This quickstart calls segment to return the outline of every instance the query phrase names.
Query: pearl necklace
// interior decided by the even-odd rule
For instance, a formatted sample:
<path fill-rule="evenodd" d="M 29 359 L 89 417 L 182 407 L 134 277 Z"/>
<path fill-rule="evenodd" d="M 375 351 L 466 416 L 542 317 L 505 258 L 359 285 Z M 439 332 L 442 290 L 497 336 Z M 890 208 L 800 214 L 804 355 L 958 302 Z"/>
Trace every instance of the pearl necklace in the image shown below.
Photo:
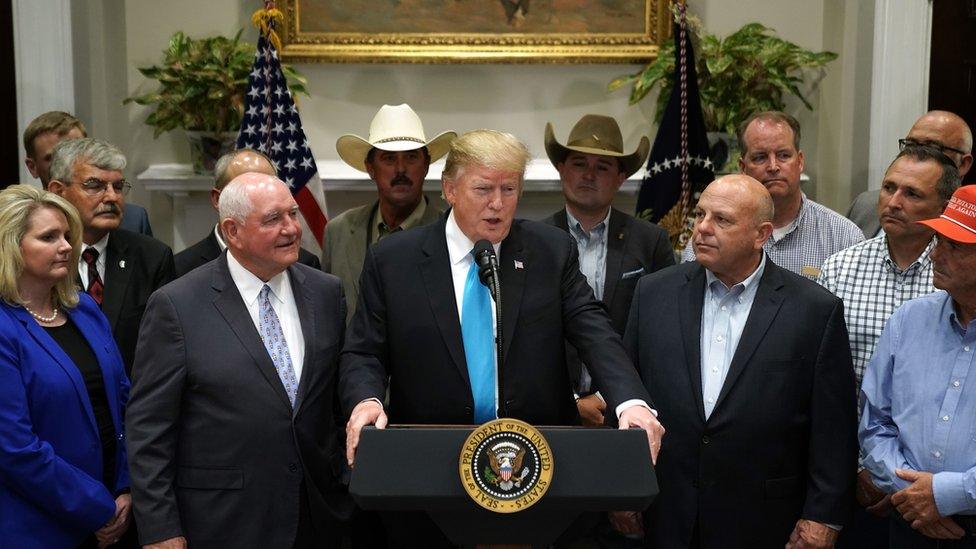
<path fill-rule="evenodd" d="M 59 310 L 56 306 L 53 310 L 53 313 L 48 317 L 41 316 L 41 315 L 35 312 L 25 305 L 24 306 L 25 310 L 34 318 L 38 321 L 42 323 L 51 323 L 59 316 Z"/>

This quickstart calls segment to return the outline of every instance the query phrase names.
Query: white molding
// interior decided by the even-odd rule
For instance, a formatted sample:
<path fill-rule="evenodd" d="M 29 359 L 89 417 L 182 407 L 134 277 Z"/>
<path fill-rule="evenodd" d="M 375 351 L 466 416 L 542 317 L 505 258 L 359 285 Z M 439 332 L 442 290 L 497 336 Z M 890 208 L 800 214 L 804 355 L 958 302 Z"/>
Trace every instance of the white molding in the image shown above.
<path fill-rule="evenodd" d="M 28 123 L 39 114 L 52 110 L 75 111 L 75 93 L 72 40 L 71 0 L 13 0 L 12 6 L 17 103 L 18 115 L 18 136 L 22 135 Z M 24 164 L 24 149 L 18 146 L 19 153 L 21 182 L 34 182 Z"/>
<path fill-rule="evenodd" d="M 870 127 L 869 172 L 868 189 L 878 189 L 886 167 L 898 152 L 897 140 L 905 135 L 918 117 L 927 111 L 928 100 L 932 6 L 931 0 L 875 0 L 874 43 L 873 49 Z"/>

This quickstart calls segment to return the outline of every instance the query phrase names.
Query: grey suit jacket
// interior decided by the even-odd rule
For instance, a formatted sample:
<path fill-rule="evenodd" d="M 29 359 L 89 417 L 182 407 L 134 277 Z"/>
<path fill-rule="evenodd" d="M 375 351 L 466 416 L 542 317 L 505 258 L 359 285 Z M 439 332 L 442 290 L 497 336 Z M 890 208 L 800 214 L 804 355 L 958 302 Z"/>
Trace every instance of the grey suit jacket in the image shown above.
<path fill-rule="evenodd" d="M 323 250 L 321 262 L 323 271 L 336 275 L 342 282 L 344 293 L 348 307 L 347 321 L 351 319 L 357 305 L 360 285 L 360 276 L 366 254 L 370 220 L 379 202 L 349 209 L 328 222 L 325 228 Z M 425 225 L 437 220 L 444 212 L 429 202 L 417 226 Z"/>
<path fill-rule="evenodd" d="M 333 413 L 338 353 L 344 336 L 344 303 L 338 279 L 298 263 L 287 268 L 305 342 L 305 359 L 293 410 L 274 365 L 234 283 L 224 255 L 159 289 L 149 301 L 139 344 L 126 420 L 133 505 L 143 545 L 183 534 L 191 547 L 293 547 L 305 497 L 318 536 L 324 539 L 332 521 L 348 512 L 338 484 L 343 455 L 338 417 Z"/>
<path fill-rule="evenodd" d="M 846 217 L 855 223 L 863 232 L 866 239 L 872 238 L 877 234 L 881 227 L 877 207 L 880 191 L 879 189 L 865 191 L 858 195 L 852 203 L 846 215 Z"/>

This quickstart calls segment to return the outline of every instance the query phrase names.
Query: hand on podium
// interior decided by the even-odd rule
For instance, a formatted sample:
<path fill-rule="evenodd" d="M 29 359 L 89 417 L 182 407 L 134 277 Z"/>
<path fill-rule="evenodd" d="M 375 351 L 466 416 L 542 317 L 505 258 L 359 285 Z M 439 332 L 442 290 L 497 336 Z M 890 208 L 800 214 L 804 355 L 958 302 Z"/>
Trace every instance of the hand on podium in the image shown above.
<path fill-rule="evenodd" d="M 665 429 L 650 410 L 650 409 L 642 405 L 633 405 L 623 410 L 620 415 L 618 422 L 620 429 L 627 429 L 633 427 L 641 428 L 646 431 L 652 462 L 656 464 L 656 461 L 661 448 L 661 442 Z"/>
<path fill-rule="evenodd" d="M 360 434 L 364 426 L 369 425 L 375 425 L 377 429 L 382 429 L 386 427 L 388 422 L 382 403 L 375 399 L 367 399 L 357 404 L 350 415 L 346 428 L 346 455 L 348 464 L 351 468 L 354 464 L 355 453 L 358 445 Z"/>

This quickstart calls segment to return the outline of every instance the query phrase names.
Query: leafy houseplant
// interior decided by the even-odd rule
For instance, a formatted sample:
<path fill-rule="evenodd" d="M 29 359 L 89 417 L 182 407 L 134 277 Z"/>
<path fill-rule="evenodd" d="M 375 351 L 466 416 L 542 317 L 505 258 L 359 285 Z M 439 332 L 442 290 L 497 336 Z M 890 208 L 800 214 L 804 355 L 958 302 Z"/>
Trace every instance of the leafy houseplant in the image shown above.
<path fill-rule="evenodd" d="M 696 56 L 695 62 L 706 130 L 713 132 L 722 132 L 734 135 L 738 125 L 753 113 L 768 110 L 782 110 L 784 106 L 783 95 L 796 96 L 809 110 L 814 109 L 799 88 L 805 75 L 803 70 L 820 69 L 838 56 L 830 51 L 813 52 L 775 36 L 773 30 L 758 23 L 749 23 L 723 39 L 704 32 L 698 18 L 688 17 L 688 26 Z M 657 86 L 661 90 L 657 97 L 655 121 L 660 122 L 672 91 L 675 77 L 675 45 L 672 40 L 661 46 L 658 57 L 637 73 L 616 78 L 608 85 L 611 91 L 632 83 L 630 103 L 635 105 Z"/>
<path fill-rule="evenodd" d="M 154 128 L 154 137 L 178 128 L 186 130 L 193 149 L 194 137 L 208 140 L 198 146 L 202 149 L 212 149 L 218 156 L 232 147 L 243 116 L 248 80 L 256 50 L 255 44 L 240 41 L 242 29 L 232 39 L 222 36 L 193 39 L 178 31 L 171 38 L 162 64 L 139 68 L 140 73 L 160 83 L 154 92 L 128 97 L 123 104 L 134 102 L 140 105 L 150 105 L 156 107 L 144 122 Z M 292 94 L 303 93 L 308 95 L 305 78 L 288 65 L 281 65 Z M 207 173 L 213 168 L 212 161 L 200 163 L 194 158 L 194 169 L 199 173 Z M 230 145 L 213 145 L 221 140 L 220 134 Z"/>

